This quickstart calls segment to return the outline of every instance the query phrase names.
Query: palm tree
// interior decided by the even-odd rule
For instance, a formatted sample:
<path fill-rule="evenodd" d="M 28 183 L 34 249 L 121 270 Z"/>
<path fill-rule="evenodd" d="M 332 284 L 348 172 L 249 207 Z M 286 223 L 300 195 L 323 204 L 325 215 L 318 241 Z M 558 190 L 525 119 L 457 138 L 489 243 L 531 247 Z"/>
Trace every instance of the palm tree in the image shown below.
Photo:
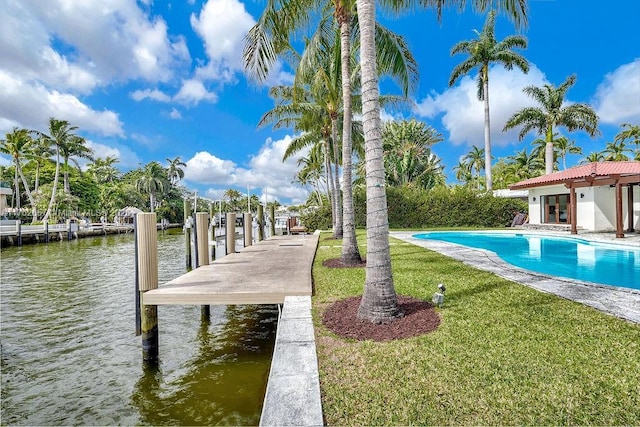
<path fill-rule="evenodd" d="M 580 163 L 583 164 L 595 162 L 601 162 L 605 160 L 604 154 L 601 152 L 592 152 L 583 159 Z"/>
<path fill-rule="evenodd" d="M 173 159 L 167 158 L 166 159 L 168 163 L 167 172 L 167 177 L 172 185 L 176 185 L 178 182 L 184 178 L 184 171 L 182 168 L 188 166 L 182 161 L 180 156 Z"/>
<path fill-rule="evenodd" d="M 510 171 L 517 180 L 522 180 L 538 176 L 540 175 L 540 171 L 544 169 L 544 161 L 539 157 L 535 151 L 531 151 L 530 155 L 525 147 L 523 150 L 515 153 L 514 155 L 508 157 L 508 167 Z"/>
<path fill-rule="evenodd" d="M 628 161 L 629 157 L 624 153 L 632 150 L 626 147 L 624 140 L 620 140 L 616 141 L 607 143 L 602 153 L 605 161 Z"/>
<path fill-rule="evenodd" d="M 627 123 L 625 123 L 620 126 L 628 129 L 623 130 L 616 135 L 614 142 L 626 142 L 626 140 L 630 140 L 635 145 L 634 154 L 634 158 L 636 161 L 640 161 L 640 125 L 634 125 Z"/>
<path fill-rule="evenodd" d="M 485 156 L 484 149 L 480 149 L 476 146 L 473 146 L 471 150 L 463 157 L 463 161 L 469 164 L 469 169 L 471 172 L 476 171 L 475 179 L 477 184 L 477 188 L 480 189 L 480 178 L 481 172 L 485 167 Z"/>
<path fill-rule="evenodd" d="M 238 208 L 238 204 L 240 200 L 242 197 L 242 193 L 234 189 L 227 189 L 223 195 L 224 198 L 228 200 L 230 210 L 234 211 L 241 210 L 239 209 Z"/>
<path fill-rule="evenodd" d="M 474 31 L 479 38 L 460 42 L 452 48 L 451 55 L 462 53 L 468 53 L 468 58 L 454 68 L 450 76 L 449 85 L 450 87 L 463 76 L 478 67 L 478 74 L 477 81 L 478 91 L 477 95 L 479 100 L 484 101 L 484 146 L 486 171 L 486 190 L 491 192 L 492 188 L 490 124 L 489 99 L 489 67 L 491 63 L 501 63 L 507 70 L 511 70 L 514 65 L 521 69 L 524 73 L 528 73 L 529 65 L 526 59 L 518 53 L 512 51 L 513 48 L 527 48 L 527 40 L 522 36 L 509 36 L 499 42 L 495 39 L 495 21 L 496 13 L 493 9 L 487 16 L 482 32 Z"/>
<path fill-rule="evenodd" d="M 65 193 L 70 193 L 69 180 L 69 160 L 71 160 L 79 171 L 81 171 L 80 165 L 76 158 L 82 158 L 90 160 L 93 160 L 93 150 L 86 146 L 86 140 L 83 138 L 75 135 L 62 142 L 60 146 L 60 154 L 63 159 L 64 173 L 63 171 L 64 189 Z"/>
<path fill-rule="evenodd" d="M 34 193 L 38 193 L 39 187 L 40 170 L 43 165 L 50 160 L 54 153 L 54 151 L 49 141 L 44 137 L 36 133 L 37 138 L 33 140 L 30 152 L 30 159 L 34 162 L 36 166 L 34 188 Z"/>
<path fill-rule="evenodd" d="M 101 158 L 94 158 L 93 163 L 88 166 L 88 171 L 93 175 L 97 182 L 102 183 L 113 183 L 114 180 L 118 178 L 119 174 L 118 169 L 114 165 L 119 162 L 118 158 L 110 155 L 103 159 Z"/>
<path fill-rule="evenodd" d="M 569 154 L 582 154 L 582 148 L 576 145 L 575 140 L 569 140 L 566 136 L 561 136 L 561 137 L 554 139 L 554 145 L 556 148 L 559 156 L 562 160 L 563 170 L 566 170 L 566 156 Z"/>
<path fill-rule="evenodd" d="M 457 165 L 453 167 L 456 179 L 461 182 L 468 184 L 473 181 L 473 176 L 471 166 L 471 164 L 465 161 L 460 160 Z"/>
<path fill-rule="evenodd" d="M 165 169 L 156 161 L 153 161 L 145 165 L 141 175 L 136 182 L 136 188 L 141 191 L 148 193 L 150 202 L 150 210 L 153 214 L 156 200 L 156 195 L 164 191 L 168 188 L 168 182 Z"/>
<path fill-rule="evenodd" d="M 365 152 L 367 196 L 367 265 L 364 291 L 357 317 L 374 322 L 389 321 L 400 314 L 392 276 L 388 234 L 388 220 L 384 176 L 383 150 L 382 146 L 378 82 L 376 66 L 376 42 L 373 32 L 375 25 L 375 0 L 356 0 L 357 8 L 360 24 L 363 119 L 365 139 Z M 518 24 L 526 21 L 526 0 L 496 0 L 500 8 L 506 10 Z M 449 3 L 444 0 L 422 1 L 425 6 L 435 6 L 439 18 L 443 7 Z M 485 0 L 474 0 L 475 7 L 484 11 L 489 3 Z M 458 5 L 464 6 L 465 0 L 458 0 Z"/>
<path fill-rule="evenodd" d="M 21 179 L 26 193 L 32 208 L 33 218 L 34 223 L 37 219 L 37 214 L 36 205 L 29 187 L 21 167 L 22 158 L 25 157 L 31 148 L 33 141 L 27 129 L 22 129 L 14 128 L 12 133 L 7 133 L 5 139 L 0 141 L 0 152 L 10 156 L 14 165 L 14 181 L 16 208 L 20 211 L 20 191 L 18 178 Z"/>
<path fill-rule="evenodd" d="M 423 188 L 430 188 L 444 181 L 443 167 L 439 159 L 431 151 L 431 146 L 443 140 L 442 136 L 433 128 L 422 122 L 413 119 L 409 121 L 392 121 L 385 124 L 382 131 L 383 148 L 385 153 L 385 169 L 388 184 L 397 186 L 408 185 L 416 185 Z"/>
<path fill-rule="evenodd" d="M 60 120 L 53 118 L 49 118 L 49 125 L 48 134 L 36 132 L 37 136 L 44 138 L 51 146 L 55 146 L 56 162 L 56 167 L 51 197 L 45 214 L 43 218 L 43 222 L 47 221 L 51 214 L 56 197 L 57 188 L 59 179 L 60 161 L 61 150 L 73 139 L 78 137 L 72 132 L 79 128 L 75 126 L 71 126 L 69 122 L 65 120 Z"/>
<path fill-rule="evenodd" d="M 351 99 L 352 93 L 350 64 L 352 52 L 350 46 L 350 40 L 353 36 L 351 26 L 354 9 L 353 0 L 333 0 L 325 2 L 319 2 L 311 0 L 299 0 L 295 1 L 270 1 L 256 24 L 250 31 L 247 37 L 243 57 L 246 71 L 259 80 L 264 80 L 276 59 L 277 55 L 292 49 L 286 38 L 297 29 L 306 27 L 314 10 L 319 11 L 325 18 L 330 11 L 338 24 L 340 32 L 340 63 L 342 90 L 343 135 L 342 139 L 343 193 L 344 200 L 342 216 L 337 211 L 336 220 L 344 219 L 341 230 L 336 234 L 343 236 L 343 262 L 352 263 L 360 260 L 355 233 L 355 219 L 353 207 L 352 180 Z M 417 82 L 417 66 L 406 45 L 402 39 L 389 31 L 374 25 L 380 48 L 385 48 L 385 53 L 382 57 L 380 72 L 386 72 L 397 77 L 406 94 L 410 86 Z M 335 193 L 336 200 L 340 195 L 338 187 Z"/>
<path fill-rule="evenodd" d="M 520 140 L 532 130 L 536 130 L 539 135 L 544 135 L 546 143 L 545 154 L 545 174 L 553 173 L 554 155 L 553 135 L 556 127 L 564 127 L 569 131 L 584 130 L 592 137 L 600 133 L 598 129 L 598 118 L 593 108 L 586 104 L 574 104 L 563 106 L 565 95 L 569 88 L 575 83 L 576 77 L 571 75 L 557 88 L 550 84 L 546 84 L 543 88 L 528 86 L 524 88 L 523 92 L 531 97 L 540 104 L 540 108 L 536 107 L 526 107 L 515 113 L 505 124 L 503 131 L 522 125 L 523 127 L 519 135 Z"/>

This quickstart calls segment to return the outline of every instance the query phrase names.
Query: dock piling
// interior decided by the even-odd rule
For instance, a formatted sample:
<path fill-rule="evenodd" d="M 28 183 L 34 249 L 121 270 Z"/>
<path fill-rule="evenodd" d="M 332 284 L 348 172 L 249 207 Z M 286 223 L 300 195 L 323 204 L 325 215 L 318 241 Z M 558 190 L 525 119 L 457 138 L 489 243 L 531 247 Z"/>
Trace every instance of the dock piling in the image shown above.
<path fill-rule="evenodd" d="M 264 212 L 262 204 L 259 204 L 257 209 L 257 213 L 258 235 L 258 241 L 260 241 L 264 240 Z"/>
<path fill-rule="evenodd" d="M 201 212 L 195 213 L 195 232 L 194 236 L 196 244 L 196 269 L 204 265 L 209 265 L 209 252 L 208 229 L 208 221 L 209 217 L 207 213 Z M 201 305 L 201 320 L 207 322 L 210 320 L 210 305 Z"/>
<path fill-rule="evenodd" d="M 235 253 L 235 235 L 236 213 L 226 213 L 225 234 L 226 241 L 225 250 L 225 254 L 227 255 L 230 253 Z"/>
<path fill-rule="evenodd" d="M 143 301 L 142 296 L 144 292 L 158 288 L 158 253 L 157 238 L 156 213 L 138 213 L 136 219 L 136 241 L 138 248 L 138 259 L 136 260 L 138 268 L 138 278 L 140 297 L 140 301 Z M 158 357 L 158 328 L 157 305 L 144 305 L 140 306 L 142 342 L 142 349 L 143 361 L 148 362 L 156 362 Z"/>
<path fill-rule="evenodd" d="M 191 236 L 190 223 L 189 219 L 191 215 L 191 209 L 189 203 L 186 198 L 184 201 L 184 228 L 185 238 L 186 260 L 185 258 L 187 270 L 192 268 L 191 240 Z"/>
<path fill-rule="evenodd" d="M 252 214 L 250 213 L 245 213 L 243 214 L 244 242 L 244 247 L 248 247 L 252 245 L 252 238 L 253 240 L 252 231 Z"/>
<path fill-rule="evenodd" d="M 44 224 L 44 230 L 45 234 L 44 239 L 45 237 L 45 243 L 49 243 L 49 226 L 48 221 L 45 221 Z"/>
<path fill-rule="evenodd" d="M 275 236 L 275 207 L 273 204 L 269 207 L 270 227 L 270 236 Z"/>
<path fill-rule="evenodd" d="M 19 247 L 22 246 L 22 237 L 21 220 L 17 219 L 19 220 L 16 220 L 17 241 L 17 244 Z"/>

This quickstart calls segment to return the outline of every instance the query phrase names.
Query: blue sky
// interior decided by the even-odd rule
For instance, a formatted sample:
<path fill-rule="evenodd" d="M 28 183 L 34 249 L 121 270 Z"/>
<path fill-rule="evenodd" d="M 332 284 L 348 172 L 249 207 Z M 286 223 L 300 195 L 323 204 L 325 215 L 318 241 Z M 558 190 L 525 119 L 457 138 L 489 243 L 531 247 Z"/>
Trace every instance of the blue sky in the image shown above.
<path fill-rule="evenodd" d="M 292 182 L 297 158 L 282 164 L 282 154 L 292 136 L 292 130 L 255 129 L 260 116 L 274 105 L 267 95 L 268 85 L 291 82 L 292 77 L 285 65 L 278 64 L 265 86 L 247 81 L 241 69 L 243 37 L 261 13 L 264 0 L 103 0 L 99 2 L 73 0 L 0 0 L 4 20 L 0 28 L 0 132 L 4 135 L 17 126 L 45 131 L 49 116 L 70 121 L 100 157 L 117 156 L 122 170 L 179 156 L 187 163 L 184 186 L 214 200 L 228 188 L 234 188 L 286 203 L 300 203 L 307 199 L 307 190 Z M 608 6 L 597 0 L 530 0 L 529 27 L 521 31 L 530 44 L 522 53 L 531 63 L 528 75 L 495 67 L 490 70 L 490 89 L 493 154 L 499 158 L 532 146 L 533 133 L 519 143 L 516 132 L 502 133 L 505 120 L 523 106 L 534 105 L 521 91 L 527 85 L 560 84 L 573 73 L 578 81 L 568 93 L 568 102 L 589 102 L 599 113 L 601 136 L 592 139 L 580 131 L 569 135 L 587 153 L 602 150 L 620 129 L 620 123 L 640 124 L 640 46 L 637 33 L 640 1 L 620 0 Z M 485 17 L 467 8 L 466 12 L 446 11 L 440 25 L 431 11 L 419 11 L 397 18 L 379 15 L 384 24 L 406 37 L 420 68 L 420 84 L 411 97 L 417 107 L 411 111 L 383 111 L 383 119 L 417 118 L 436 128 L 445 139 L 432 150 L 443 159 L 450 182 L 454 182 L 452 169 L 473 144 L 483 148 L 483 106 L 477 99 L 474 73 L 448 88 L 449 73 L 465 56 L 449 56 L 450 48 L 458 42 L 476 37 L 472 29 L 482 29 Z M 495 29 L 498 40 L 516 32 L 511 22 L 500 16 Z M 389 81 L 382 81 L 383 93 L 399 92 Z M 568 164 L 576 164 L 583 156 L 570 156 Z M 0 164 L 8 164 L 8 159 L 0 157 Z"/>

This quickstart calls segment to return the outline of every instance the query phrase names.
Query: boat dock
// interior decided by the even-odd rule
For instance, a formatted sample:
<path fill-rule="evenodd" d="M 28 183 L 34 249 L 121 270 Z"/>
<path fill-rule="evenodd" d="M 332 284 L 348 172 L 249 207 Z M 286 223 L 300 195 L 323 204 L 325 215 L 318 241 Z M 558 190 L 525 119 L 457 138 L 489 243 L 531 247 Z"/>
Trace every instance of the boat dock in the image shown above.
<path fill-rule="evenodd" d="M 208 265 L 204 265 L 143 294 L 143 305 L 168 305 L 172 304 L 193 305 L 273 304 L 282 304 L 286 296 L 311 296 L 313 291 L 311 272 L 319 237 L 318 234 L 273 236 L 267 240 L 260 241 L 253 245 L 241 249 L 237 252 L 226 255 Z"/>

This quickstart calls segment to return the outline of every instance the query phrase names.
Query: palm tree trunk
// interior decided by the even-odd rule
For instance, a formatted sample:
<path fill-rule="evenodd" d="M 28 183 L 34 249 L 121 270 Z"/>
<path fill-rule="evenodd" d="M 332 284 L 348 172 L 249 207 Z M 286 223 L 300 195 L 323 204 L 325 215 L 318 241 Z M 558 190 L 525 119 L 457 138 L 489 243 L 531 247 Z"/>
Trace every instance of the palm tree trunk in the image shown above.
<path fill-rule="evenodd" d="M 332 136 L 334 151 L 333 149 L 334 157 L 334 166 L 335 170 L 334 177 L 334 197 L 336 209 L 335 213 L 336 217 L 335 225 L 333 235 L 334 238 L 339 239 L 343 238 L 343 217 L 342 213 L 341 190 L 339 172 L 339 162 L 337 128 L 337 118 L 332 117 Z"/>
<path fill-rule="evenodd" d="M 30 190 L 26 179 L 21 168 L 18 168 L 18 171 L 23 184 L 30 203 L 32 207 L 32 218 L 33 216 L 32 222 L 38 221 L 37 220 L 37 209 L 35 201 L 32 194 Z"/>
<path fill-rule="evenodd" d="M 328 140 L 325 139 L 325 171 L 327 182 L 327 193 L 331 208 L 332 218 L 332 226 L 334 230 L 336 226 L 336 208 L 334 193 L 335 195 L 335 183 L 333 179 L 333 175 L 331 166 L 330 155 L 330 148 Z"/>
<path fill-rule="evenodd" d="M 153 213 L 154 211 L 154 195 L 151 191 L 150 196 L 150 212 Z"/>
<path fill-rule="evenodd" d="M 343 230 L 342 253 L 341 258 L 344 264 L 351 265 L 356 264 L 361 262 L 361 258 L 358 248 L 355 231 L 355 220 L 353 200 L 352 169 L 352 136 L 351 132 L 352 120 L 352 110 L 350 60 L 351 55 L 350 42 L 351 29 L 350 28 L 350 15 L 347 13 L 341 16 L 340 30 L 341 36 L 341 71 L 343 106 L 343 134 L 342 139 L 343 185 Z"/>
<path fill-rule="evenodd" d="M 366 275 L 363 294 L 357 317 L 378 323 L 389 321 L 400 314 L 392 275 L 389 242 L 388 220 L 383 153 L 381 134 L 379 96 L 374 34 L 375 28 L 375 0 L 357 0 L 357 9 L 360 25 L 362 84 L 363 122 L 365 141 L 366 186 L 367 200 L 367 236 Z"/>
<path fill-rule="evenodd" d="M 486 63 L 482 71 L 484 75 L 483 81 L 484 101 L 484 112 L 485 126 L 484 131 L 485 153 L 485 172 L 486 182 L 485 187 L 488 192 L 492 191 L 492 157 L 491 152 L 490 129 L 489 93 L 488 66 Z"/>
<path fill-rule="evenodd" d="M 14 164 L 15 171 L 14 169 L 14 183 L 15 195 L 13 199 L 14 203 L 14 207 L 19 211 L 21 206 L 20 205 L 20 196 L 19 187 L 18 172 L 19 166 L 17 160 Z"/>
<path fill-rule="evenodd" d="M 54 203 L 59 179 L 60 162 L 59 147 L 60 146 L 56 145 L 56 167 L 51 197 L 49 202 L 47 210 L 43 218 L 43 222 L 47 221 L 51 213 L 51 210 Z"/>
<path fill-rule="evenodd" d="M 554 164 L 553 153 L 554 149 L 553 144 L 553 128 L 550 126 L 547 131 L 546 139 L 545 152 L 545 174 L 549 174 L 553 173 L 553 162 Z"/>

